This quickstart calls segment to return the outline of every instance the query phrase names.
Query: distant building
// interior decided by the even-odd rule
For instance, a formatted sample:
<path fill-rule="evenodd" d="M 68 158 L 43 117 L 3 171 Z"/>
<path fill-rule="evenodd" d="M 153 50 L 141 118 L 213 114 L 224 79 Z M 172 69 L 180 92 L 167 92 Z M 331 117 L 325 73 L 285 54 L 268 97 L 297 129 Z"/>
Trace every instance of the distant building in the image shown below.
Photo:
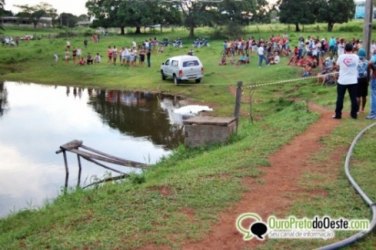
<path fill-rule="evenodd" d="M 92 23 L 92 21 L 78 21 L 77 24 L 77 26 L 85 27 L 89 27 Z"/>
<path fill-rule="evenodd" d="M 365 17 L 365 5 L 366 1 L 364 0 L 357 0 L 359 1 L 355 1 L 355 14 L 354 18 L 357 19 L 364 19 Z M 373 13 L 373 18 L 376 18 L 376 10 L 374 6 Z"/>
<path fill-rule="evenodd" d="M 4 26 L 10 26 L 29 27 L 34 27 L 33 23 L 28 18 L 13 16 L 2 16 L 1 18 L 0 16 L 0 21 L 3 27 Z M 37 27 L 42 28 L 46 28 L 53 27 L 52 18 L 50 17 L 41 17 L 38 22 Z"/>

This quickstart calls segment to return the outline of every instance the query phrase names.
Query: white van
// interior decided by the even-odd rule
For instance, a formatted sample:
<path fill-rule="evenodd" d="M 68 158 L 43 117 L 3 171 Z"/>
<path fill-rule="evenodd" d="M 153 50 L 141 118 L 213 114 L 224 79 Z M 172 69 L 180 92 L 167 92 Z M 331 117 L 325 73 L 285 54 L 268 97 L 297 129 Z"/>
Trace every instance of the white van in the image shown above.
<path fill-rule="evenodd" d="M 160 69 L 162 80 L 169 78 L 173 79 L 175 86 L 183 80 L 193 80 L 197 83 L 200 83 L 203 77 L 203 73 L 204 69 L 202 64 L 199 58 L 195 56 L 185 55 L 177 56 L 169 58 L 161 65 L 161 71 Z"/>

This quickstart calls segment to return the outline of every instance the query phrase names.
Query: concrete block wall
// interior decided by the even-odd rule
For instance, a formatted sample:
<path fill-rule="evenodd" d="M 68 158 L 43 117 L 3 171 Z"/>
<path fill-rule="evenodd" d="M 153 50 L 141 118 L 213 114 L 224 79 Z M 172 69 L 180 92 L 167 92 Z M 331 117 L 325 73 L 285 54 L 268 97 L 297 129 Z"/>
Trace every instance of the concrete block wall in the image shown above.
<path fill-rule="evenodd" d="M 206 146 L 206 145 L 222 143 L 226 142 L 235 131 L 236 129 L 236 123 L 237 122 L 233 121 L 227 125 L 199 124 L 186 124 L 184 128 L 185 132 L 185 145 L 189 147 L 195 147 Z"/>

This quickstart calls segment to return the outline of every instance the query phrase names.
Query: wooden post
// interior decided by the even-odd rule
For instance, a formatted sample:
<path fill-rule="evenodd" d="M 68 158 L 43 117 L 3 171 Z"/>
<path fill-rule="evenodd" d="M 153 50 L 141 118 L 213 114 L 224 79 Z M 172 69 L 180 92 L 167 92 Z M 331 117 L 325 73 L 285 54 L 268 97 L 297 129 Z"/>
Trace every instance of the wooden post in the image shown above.
<path fill-rule="evenodd" d="M 363 47 L 365 50 L 367 54 L 367 58 L 371 58 L 371 53 L 372 55 L 373 51 L 370 51 L 371 43 L 372 24 L 373 14 L 373 0 L 366 0 L 365 7 L 364 27 L 363 34 Z"/>
<path fill-rule="evenodd" d="M 65 186 L 64 193 L 66 192 L 68 187 L 69 171 L 67 159 L 66 152 L 67 151 L 63 150 L 63 154 L 65 167 L 66 172 L 65 181 Z"/>
<path fill-rule="evenodd" d="M 79 168 L 78 175 L 77 188 L 80 187 L 81 177 L 81 172 L 82 170 L 80 157 L 77 153 L 78 166 Z"/>
<path fill-rule="evenodd" d="M 236 119 L 236 130 L 237 132 L 238 128 L 240 112 L 241 99 L 242 89 L 243 82 L 242 81 L 238 81 L 237 85 L 236 94 L 236 99 L 234 112 L 234 116 Z"/>

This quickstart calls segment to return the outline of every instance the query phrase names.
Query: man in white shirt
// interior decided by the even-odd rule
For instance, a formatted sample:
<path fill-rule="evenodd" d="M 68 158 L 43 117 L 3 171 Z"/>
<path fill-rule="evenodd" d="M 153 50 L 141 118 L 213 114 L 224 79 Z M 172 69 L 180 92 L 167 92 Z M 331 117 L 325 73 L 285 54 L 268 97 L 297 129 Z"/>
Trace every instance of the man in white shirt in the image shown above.
<path fill-rule="evenodd" d="M 345 43 L 343 38 L 341 38 L 340 41 L 337 46 L 337 55 L 339 56 L 345 53 Z"/>
<path fill-rule="evenodd" d="M 334 119 L 341 119 L 342 115 L 343 103 L 346 90 L 348 90 L 351 102 L 351 112 L 350 114 L 353 119 L 357 119 L 358 105 L 356 96 L 357 92 L 357 82 L 358 72 L 357 68 L 359 63 L 359 56 L 353 53 L 353 46 L 350 42 L 345 45 L 345 50 L 344 54 L 340 55 L 337 60 L 336 65 L 339 69 L 339 75 L 337 87 L 337 97 L 335 113 L 333 116 Z"/>
<path fill-rule="evenodd" d="M 265 62 L 267 65 L 267 61 L 264 54 L 264 45 L 265 44 L 261 43 L 257 50 L 257 53 L 259 58 L 259 62 L 258 64 L 260 68 L 261 66 L 263 61 L 265 61 Z"/>

